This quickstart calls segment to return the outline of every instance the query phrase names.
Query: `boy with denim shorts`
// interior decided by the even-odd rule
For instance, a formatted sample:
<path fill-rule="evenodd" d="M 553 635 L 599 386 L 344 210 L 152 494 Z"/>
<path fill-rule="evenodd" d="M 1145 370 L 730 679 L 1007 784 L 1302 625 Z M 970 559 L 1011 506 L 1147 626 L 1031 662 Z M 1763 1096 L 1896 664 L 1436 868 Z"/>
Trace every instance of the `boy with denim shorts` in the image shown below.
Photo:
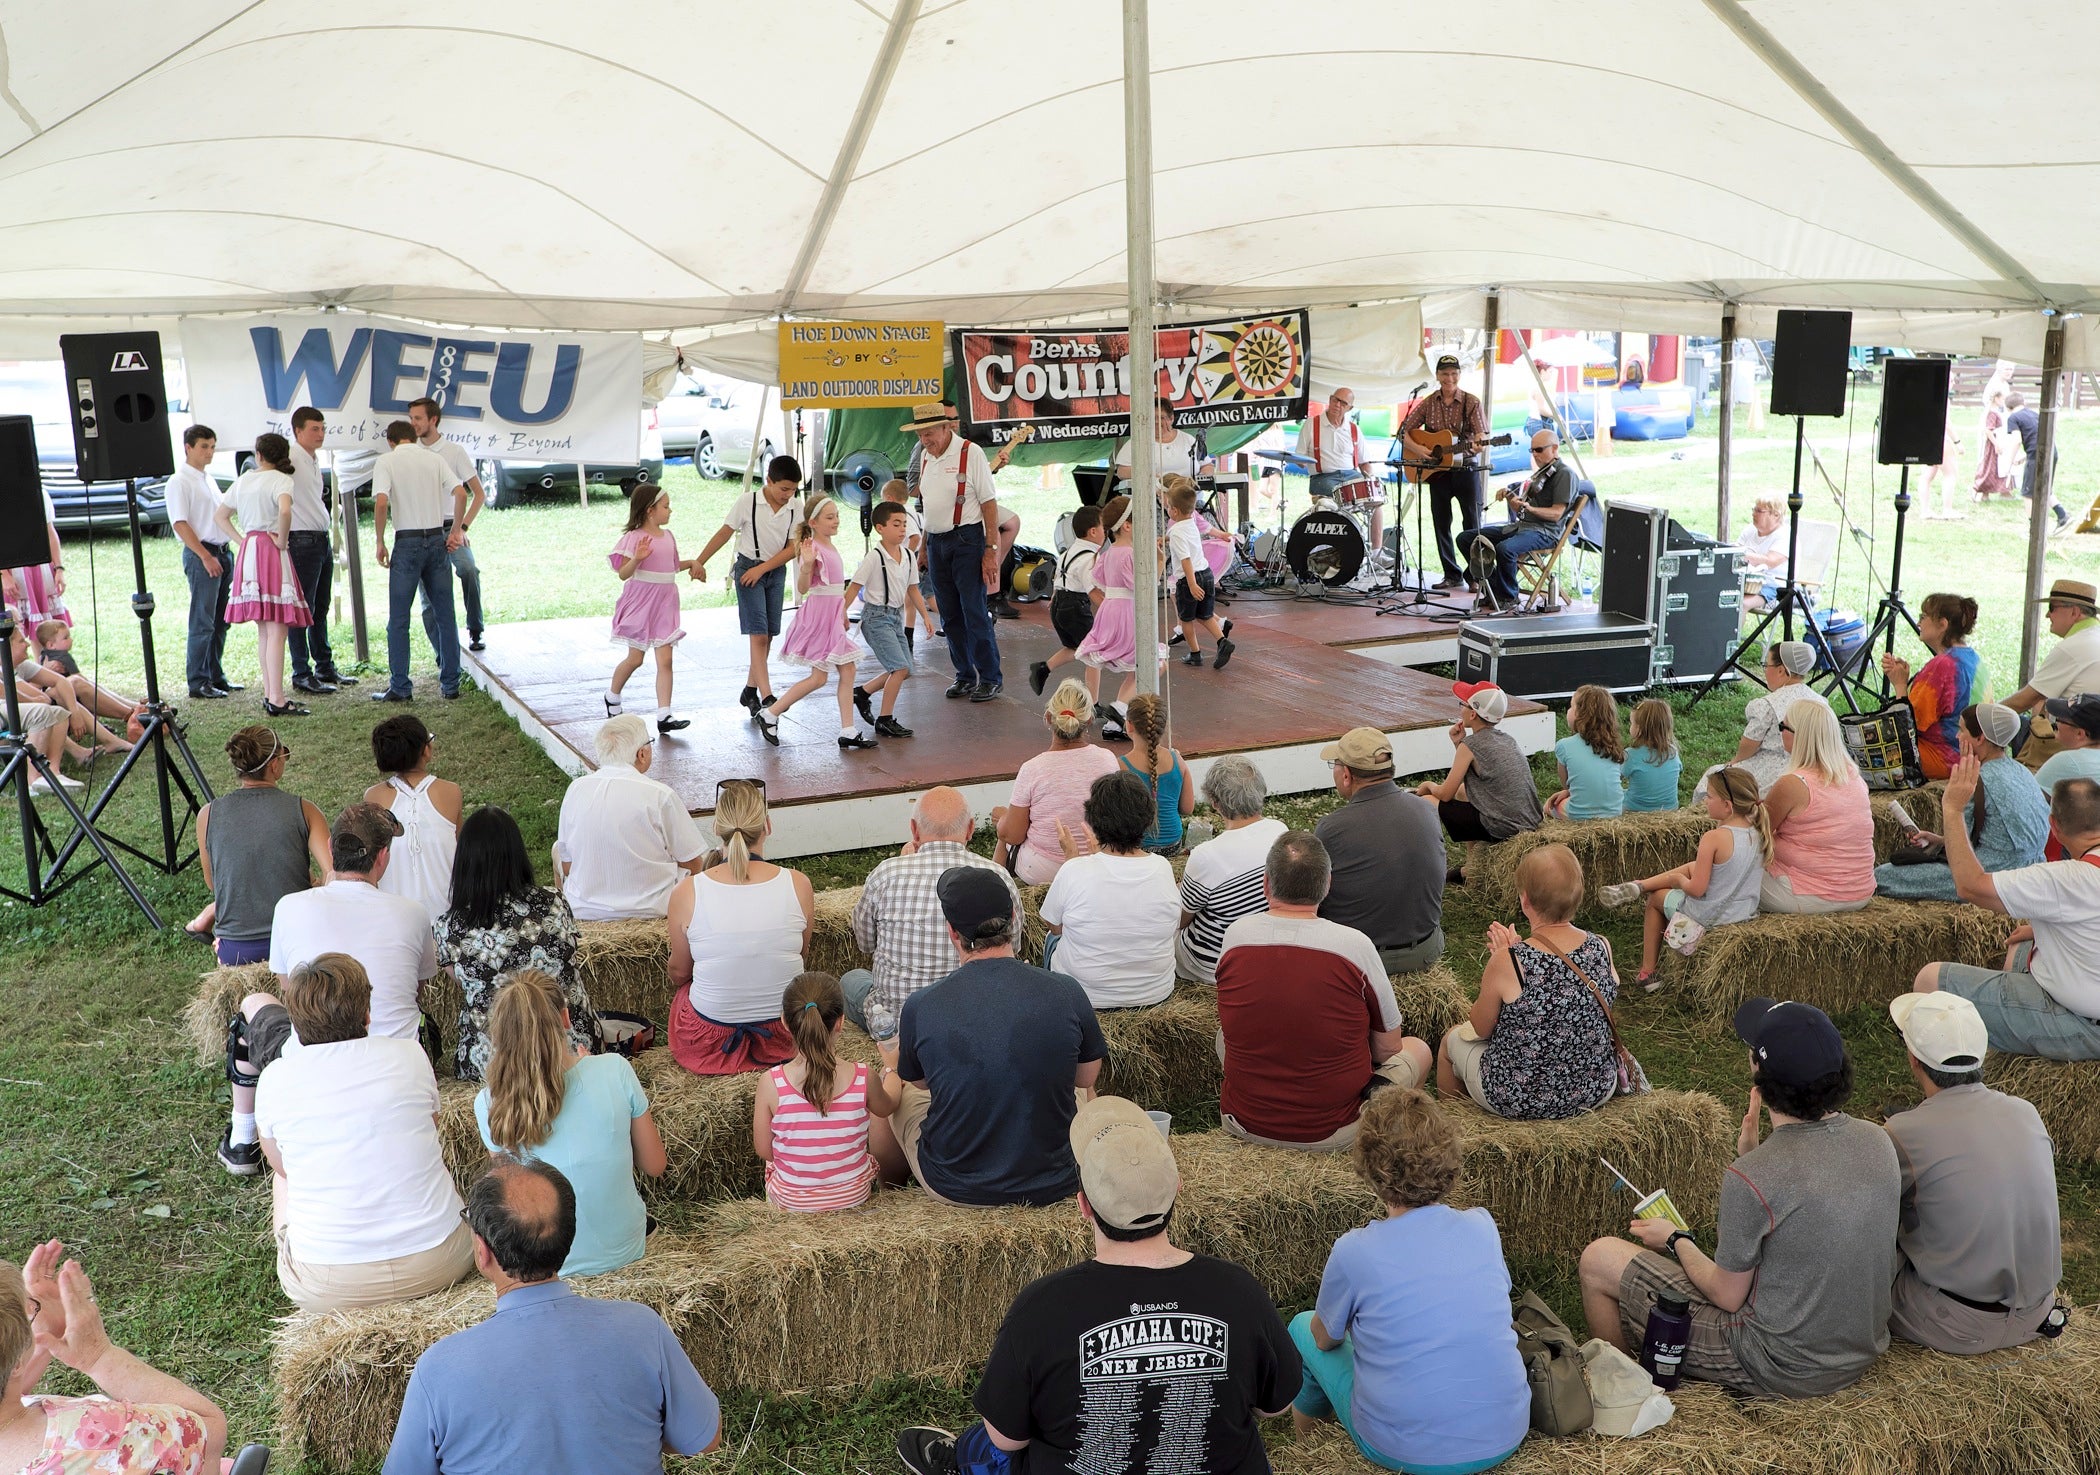
<path fill-rule="evenodd" d="M 857 593 L 861 600 L 860 635 L 882 670 L 854 688 L 854 701 L 861 717 L 881 737 L 911 737 L 913 731 L 895 720 L 893 711 L 901 686 L 911 673 L 912 652 L 905 638 L 907 609 L 923 614 L 926 608 L 917 585 L 915 556 L 906 543 L 909 526 L 907 510 L 900 502 L 884 501 L 874 508 L 870 518 L 878 539 L 844 589 L 845 607 L 850 608 Z M 873 710 L 873 697 L 878 690 L 883 694 L 880 715 Z"/>
<path fill-rule="evenodd" d="M 795 531 L 803 515 L 797 492 L 802 474 L 795 458 L 782 455 L 769 462 L 763 486 L 733 500 L 723 525 L 713 534 L 694 563 L 693 578 L 704 582 L 707 562 L 726 543 L 734 539 L 735 557 L 732 568 L 741 631 L 749 640 L 750 657 L 747 681 L 739 701 L 753 716 L 774 702 L 767 662 L 772 641 L 781 634 L 787 567 L 796 554 Z"/>
<path fill-rule="evenodd" d="M 1201 533 L 1195 520 L 1197 489 L 1186 477 L 1172 476 L 1165 479 L 1164 498 L 1171 521 L 1167 535 L 1169 570 L 1172 575 L 1177 618 L 1189 648 L 1183 660 L 1189 666 L 1202 666 L 1203 654 L 1198 636 L 1206 632 L 1214 639 L 1215 669 L 1222 669 L 1231 658 L 1235 647 L 1215 613 L 1215 579 L 1203 551 Z"/>

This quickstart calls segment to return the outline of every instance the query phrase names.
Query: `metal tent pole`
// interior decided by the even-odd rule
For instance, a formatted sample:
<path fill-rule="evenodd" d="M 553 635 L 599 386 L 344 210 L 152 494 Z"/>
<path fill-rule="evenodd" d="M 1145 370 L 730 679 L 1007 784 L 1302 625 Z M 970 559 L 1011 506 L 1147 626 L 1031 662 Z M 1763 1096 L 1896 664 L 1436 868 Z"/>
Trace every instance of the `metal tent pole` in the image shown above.
<path fill-rule="evenodd" d="M 1734 364 L 1737 320 L 1736 304 L 1730 303 L 1724 306 L 1721 324 L 1719 379 L 1720 413 L 1718 429 L 1717 480 L 1717 514 L 1716 537 L 1724 543 L 1729 540 L 1731 521 Z"/>
<path fill-rule="evenodd" d="M 2064 357 L 2064 329 L 2061 317 L 2053 317 L 2045 338 L 2035 454 L 2033 493 L 2030 507 L 2026 575 L 2026 597 L 2023 612 L 2020 670 L 2020 684 L 2026 685 L 2038 663 L 2042 608 L 2038 602 L 2044 594 L 2046 549 L 2051 526 L 2051 509 L 2054 504 L 2053 474 L 2056 410 Z"/>
<path fill-rule="evenodd" d="M 1156 695 L 1160 686 L 1159 666 L 1154 656 L 1159 638 L 1159 607 L 1155 350 L 1156 342 L 1148 0 L 1123 0 L 1123 41 L 1126 154 L 1126 273 L 1129 307 L 1129 385 L 1135 624 L 1137 690 Z"/>

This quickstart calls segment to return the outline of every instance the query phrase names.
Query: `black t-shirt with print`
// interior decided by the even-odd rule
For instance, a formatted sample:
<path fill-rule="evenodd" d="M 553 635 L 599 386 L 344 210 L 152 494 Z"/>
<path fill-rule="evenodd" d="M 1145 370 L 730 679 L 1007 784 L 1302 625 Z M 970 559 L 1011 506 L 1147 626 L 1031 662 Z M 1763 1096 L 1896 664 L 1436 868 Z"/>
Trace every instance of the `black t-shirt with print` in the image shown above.
<path fill-rule="evenodd" d="M 1258 1429 L 1258 1413 L 1281 1411 L 1300 1391 L 1301 1359 L 1268 1294 L 1246 1270 L 1228 1261 L 1197 1254 L 1181 1266 L 1161 1269 L 1086 1262 L 1037 1280 L 1016 1297 L 999 1331 L 974 1399 L 978 1413 L 1002 1435 L 1031 1442 L 1014 1460 L 1021 1475 L 1086 1471 L 1096 1475 L 1264 1475 L 1270 1468 Z"/>

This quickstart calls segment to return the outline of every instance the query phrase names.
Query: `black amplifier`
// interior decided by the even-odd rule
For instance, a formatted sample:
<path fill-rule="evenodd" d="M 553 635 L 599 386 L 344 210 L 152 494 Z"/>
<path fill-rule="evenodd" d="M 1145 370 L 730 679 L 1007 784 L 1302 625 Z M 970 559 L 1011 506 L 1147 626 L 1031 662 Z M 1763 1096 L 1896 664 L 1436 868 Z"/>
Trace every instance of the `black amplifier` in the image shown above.
<path fill-rule="evenodd" d="M 1495 618 L 1462 624 L 1459 634 L 1458 673 L 1462 681 L 1491 681 L 1513 695 L 1533 698 L 1566 697 L 1581 685 L 1594 684 L 1618 693 L 1644 690 L 1649 686 L 1654 627 L 1629 616 L 1603 612 L 1573 611 L 1555 615 Z"/>

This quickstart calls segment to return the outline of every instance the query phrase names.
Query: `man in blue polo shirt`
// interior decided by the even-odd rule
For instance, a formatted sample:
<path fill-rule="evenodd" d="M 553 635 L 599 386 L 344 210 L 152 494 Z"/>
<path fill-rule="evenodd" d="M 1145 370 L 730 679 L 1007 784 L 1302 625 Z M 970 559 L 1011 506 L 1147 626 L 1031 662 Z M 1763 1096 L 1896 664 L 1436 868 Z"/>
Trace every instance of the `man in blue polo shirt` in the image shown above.
<path fill-rule="evenodd" d="M 497 1311 L 484 1322 L 440 1340 L 424 1353 L 413 1370 L 383 1475 L 515 1475 L 522 1470 L 587 1471 L 621 1475 L 661 1472 L 663 1451 L 690 1456 L 720 1443 L 720 1407 L 669 1328 L 652 1309 L 632 1302 L 578 1297 L 557 1277 L 575 1236 L 576 1197 L 565 1175 L 543 1163 L 502 1161 L 474 1184 L 466 1204 L 477 1269 L 497 1290 Z"/>

